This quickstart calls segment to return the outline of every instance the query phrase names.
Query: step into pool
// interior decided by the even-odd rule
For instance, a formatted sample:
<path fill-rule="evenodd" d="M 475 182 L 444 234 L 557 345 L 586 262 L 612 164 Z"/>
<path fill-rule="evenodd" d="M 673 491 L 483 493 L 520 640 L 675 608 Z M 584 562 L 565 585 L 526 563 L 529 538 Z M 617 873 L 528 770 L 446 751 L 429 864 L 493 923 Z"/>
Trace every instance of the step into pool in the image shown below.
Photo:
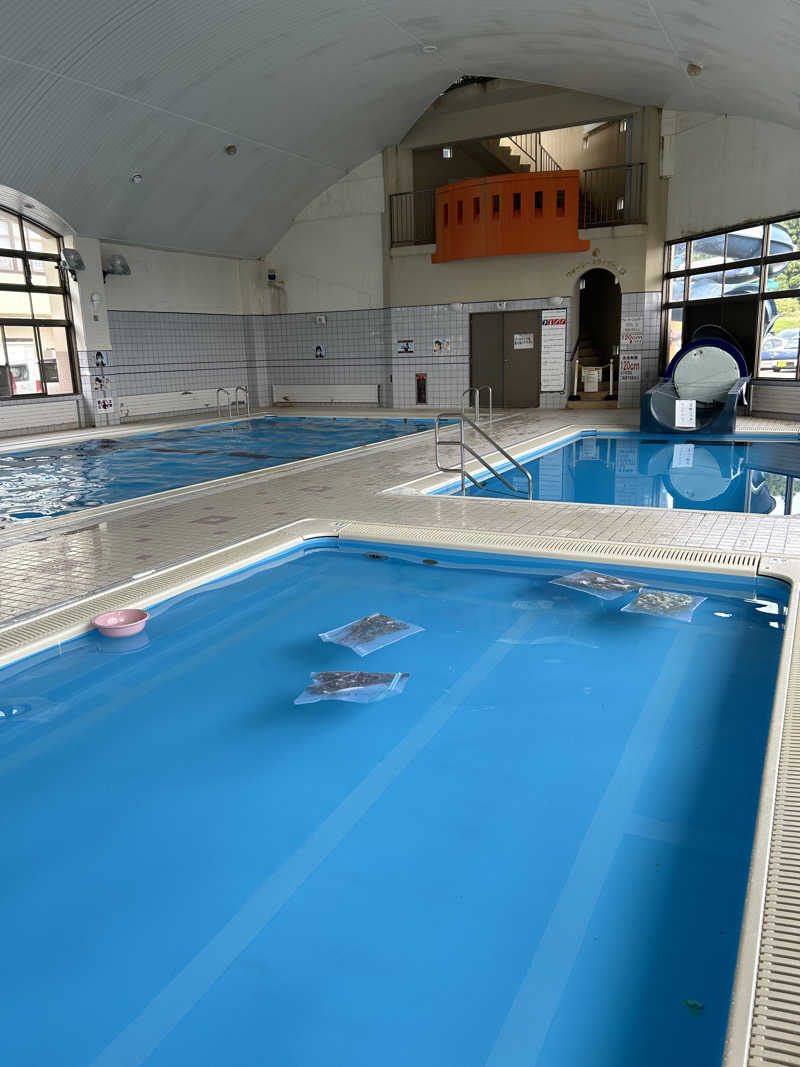
<path fill-rule="evenodd" d="M 578 434 L 520 460 L 531 474 L 533 499 L 766 514 L 793 514 L 800 510 L 800 438 L 796 435 L 745 438 L 655 437 L 636 434 L 603 435 L 591 432 Z M 483 470 L 475 475 L 478 485 L 467 484 L 466 495 L 492 498 L 527 499 L 528 485 L 524 474 L 511 466 L 498 468 L 511 487 Z M 460 493 L 460 484 L 452 484 L 439 492 Z"/>
<path fill-rule="evenodd" d="M 0 670 L 0 775 L 5 875 L 0 881 L 4 976 L 0 1013 L 4 1064 L 207 1065 L 494 1067 L 712 1067 L 721 1061 L 762 768 L 787 601 L 785 585 L 769 580 L 603 567 L 599 578 L 584 564 L 322 541 L 155 606 L 145 633 L 120 641 L 89 634 Z M 407 675 L 403 686 L 377 702 L 295 702 L 317 671 Z M 392 642 L 363 657 L 341 643 L 340 627 L 380 611 Z M 364 646 L 377 639 L 374 619 L 357 629 Z"/>
<path fill-rule="evenodd" d="M 284 417 L 266 416 L 228 423 L 114 438 L 94 438 L 78 443 L 52 446 L 24 452 L 0 453 L 0 523 L 38 519 L 142 496 L 370 444 L 431 429 L 433 420 L 396 418 Z"/>

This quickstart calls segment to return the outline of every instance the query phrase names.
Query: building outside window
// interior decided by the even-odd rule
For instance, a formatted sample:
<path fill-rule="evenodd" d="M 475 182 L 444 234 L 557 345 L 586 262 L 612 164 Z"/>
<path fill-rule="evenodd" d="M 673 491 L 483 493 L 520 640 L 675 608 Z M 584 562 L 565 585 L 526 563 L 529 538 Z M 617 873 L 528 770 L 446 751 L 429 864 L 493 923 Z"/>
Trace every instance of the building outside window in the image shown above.
<path fill-rule="evenodd" d="M 71 394 L 75 392 L 74 355 L 75 347 L 65 272 L 60 266 L 62 243 L 60 236 L 19 214 L 0 208 L 0 399 Z"/>
<path fill-rule="evenodd" d="M 798 356 L 800 345 L 800 217 L 787 217 L 672 242 L 665 246 L 663 301 L 664 354 L 669 361 L 706 318 L 709 324 L 724 327 L 736 338 L 755 377 L 769 381 L 797 381 L 800 374 Z"/>

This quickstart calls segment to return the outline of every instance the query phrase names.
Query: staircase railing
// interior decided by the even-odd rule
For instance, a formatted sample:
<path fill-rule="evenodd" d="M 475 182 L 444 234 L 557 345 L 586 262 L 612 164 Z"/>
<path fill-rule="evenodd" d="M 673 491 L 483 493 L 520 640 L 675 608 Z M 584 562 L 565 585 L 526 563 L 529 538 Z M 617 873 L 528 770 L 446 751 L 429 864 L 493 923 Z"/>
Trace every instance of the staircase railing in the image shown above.
<path fill-rule="evenodd" d="M 556 171 L 562 169 L 549 152 L 542 146 L 540 133 L 535 133 L 518 134 L 501 138 L 501 142 L 506 140 L 512 143 L 524 159 L 531 167 L 532 171 Z"/>
<path fill-rule="evenodd" d="M 468 454 L 508 488 L 512 493 L 521 495 L 521 490 L 510 482 L 483 457 L 465 441 L 464 432 L 465 424 L 482 437 L 514 467 L 521 472 L 527 481 L 527 500 L 533 500 L 532 477 L 531 473 L 473 421 L 460 412 L 440 412 L 436 417 L 434 431 L 435 464 L 438 470 L 444 473 L 459 474 L 461 479 L 461 493 L 465 496 L 467 480 L 478 489 L 483 488 L 480 484 L 466 468 L 466 454 Z M 441 446 L 455 446 L 459 448 L 459 467 L 446 467 L 441 464 L 440 450 Z M 449 425 L 454 421 L 458 423 L 459 431 L 459 438 L 441 439 L 441 421 L 446 419 Z"/>

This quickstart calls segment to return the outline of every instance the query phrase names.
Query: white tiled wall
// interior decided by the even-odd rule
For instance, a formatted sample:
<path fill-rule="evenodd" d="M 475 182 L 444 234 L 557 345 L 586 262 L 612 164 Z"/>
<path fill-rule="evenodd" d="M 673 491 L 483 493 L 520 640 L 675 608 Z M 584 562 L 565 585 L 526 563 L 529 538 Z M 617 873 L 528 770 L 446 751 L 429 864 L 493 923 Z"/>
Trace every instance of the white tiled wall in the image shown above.
<path fill-rule="evenodd" d="M 639 346 L 621 349 L 621 355 L 636 356 L 641 357 L 641 383 L 619 381 L 619 406 L 623 408 L 639 408 L 641 394 L 657 382 L 659 375 L 661 292 L 643 292 L 639 293 L 623 293 L 621 314 L 623 318 L 627 316 L 642 316 L 644 321 L 643 344 Z"/>

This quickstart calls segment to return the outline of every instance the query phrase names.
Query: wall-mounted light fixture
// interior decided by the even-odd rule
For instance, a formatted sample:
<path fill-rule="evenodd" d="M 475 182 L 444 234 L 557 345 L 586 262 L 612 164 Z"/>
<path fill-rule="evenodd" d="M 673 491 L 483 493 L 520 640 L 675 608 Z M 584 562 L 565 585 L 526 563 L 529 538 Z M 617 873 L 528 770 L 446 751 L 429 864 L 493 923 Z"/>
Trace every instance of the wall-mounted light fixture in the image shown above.
<path fill-rule="evenodd" d="M 77 276 L 76 272 L 85 270 L 85 264 L 79 251 L 71 248 L 64 248 L 62 251 L 60 266 L 69 272 L 73 280 L 77 282 Z"/>
<path fill-rule="evenodd" d="M 442 150 L 442 154 L 443 158 L 448 159 L 452 158 L 453 154 L 453 150 L 451 146 L 443 146 Z"/>
<path fill-rule="evenodd" d="M 109 257 L 107 265 L 103 271 L 103 275 L 104 283 L 108 275 L 119 276 L 127 276 L 131 275 L 131 270 L 127 261 L 123 255 L 119 254 L 114 254 Z"/>

